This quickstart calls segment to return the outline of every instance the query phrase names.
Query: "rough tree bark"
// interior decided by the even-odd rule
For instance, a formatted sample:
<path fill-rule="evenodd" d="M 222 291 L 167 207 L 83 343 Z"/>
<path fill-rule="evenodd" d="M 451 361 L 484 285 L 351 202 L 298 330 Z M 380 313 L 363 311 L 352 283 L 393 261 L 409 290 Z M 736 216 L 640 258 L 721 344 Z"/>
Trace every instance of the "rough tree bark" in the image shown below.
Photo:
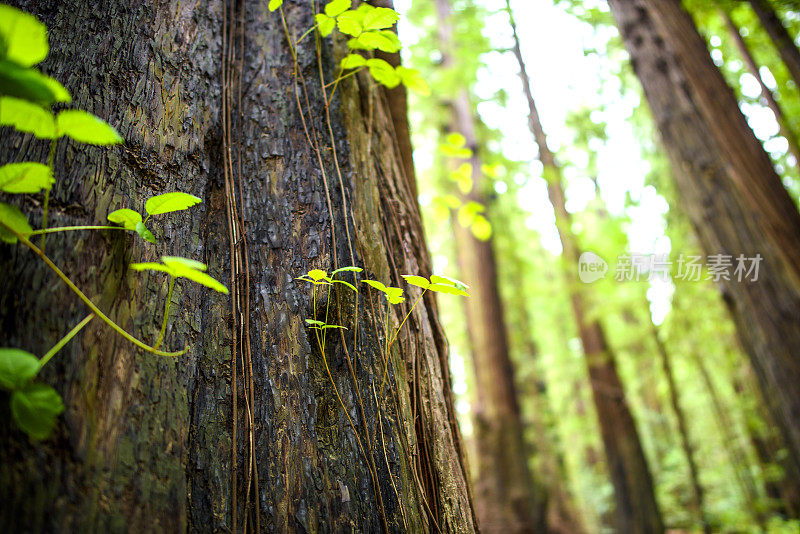
<path fill-rule="evenodd" d="M 663 524 L 656 500 L 652 478 L 632 415 L 626 401 L 624 389 L 616 368 L 615 356 L 606 339 L 604 329 L 598 320 L 587 317 L 585 296 L 575 274 L 579 261 L 579 244 L 571 229 L 571 216 L 567 210 L 561 171 L 548 145 L 532 93 L 531 85 L 523 59 L 510 1 L 506 3 L 514 38 L 513 50 L 519 65 L 523 91 L 529 106 L 529 127 L 539 150 L 539 158 L 543 165 L 549 198 L 555 212 L 556 224 L 563 250 L 564 272 L 577 328 L 581 339 L 588 369 L 592 393 L 597 412 L 609 470 L 615 492 L 616 508 L 616 529 L 621 532 L 650 533 L 663 532 Z"/>
<path fill-rule="evenodd" d="M 743 346 L 749 355 L 771 413 L 780 428 L 794 463 L 800 456 L 800 360 L 796 357 L 800 350 L 798 271 L 800 264 L 800 215 L 774 170 L 769 159 L 739 109 L 734 95 L 711 60 L 706 47 L 688 15 L 676 1 L 611 0 L 610 4 L 661 135 L 684 206 L 693 224 L 705 253 L 762 258 L 757 280 L 720 279 L 724 298 L 734 317 Z"/>
<path fill-rule="evenodd" d="M 6 395 L 0 399 L 0 531 L 413 531 L 472 532 L 475 526 L 450 391 L 447 346 L 431 300 L 417 307 L 390 356 L 389 389 L 382 406 L 377 402 L 383 369 L 380 312 L 384 302 L 366 290 L 357 299 L 342 293 L 331 299 L 332 320 L 351 328 L 327 343 L 329 372 L 303 321 L 312 314 L 309 288 L 292 279 L 310 269 L 358 264 L 372 277 L 397 285 L 401 273 L 431 274 L 417 207 L 391 127 L 390 113 L 365 74 L 341 84 L 330 108 L 330 132 L 319 76 L 335 77 L 335 50 L 327 38 L 318 53 L 313 37 L 297 46 L 297 72 L 278 13 L 269 13 L 266 2 L 161 2 L 19 0 L 18 5 L 40 17 L 50 28 L 51 55 L 43 67 L 71 90 L 76 105 L 110 121 L 126 139 L 124 146 L 106 151 L 61 141 L 55 155 L 58 180 L 51 198 L 52 224 L 102 224 L 110 209 L 141 206 L 151 195 L 179 189 L 204 198 L 197 208 L 153 221 L 159 245 L 152 246 L 118 232 L 66 233 L 48 238 L 48 252 L 100 307 L 135 334 L 148 340 L 157 330 L 167 283 L 162 276 L 131 274 L 128 263 L 174 253 L 209 263 L 209 273 L 236 289 L 238 302 L 179 281 L 166 345 L 192 348 L 183 358 L 166 359 L 143 353 L 94 322 L 47 366 L 43 378 L 62 394 L 67 408 L 51 441 L 32 444 L 12 424 Z M 0 247 L 0 344 L 42 353 L 87 312 L 26 249 Z M 4 131 L 0 146 L 1 161 L 46 159 L 46 143 Z M 313 1 L 284 3 L 289 30 L 296 37 L 313 25 Z M 38 196 L 18 200 L 34 223 L 42 215 Z M 348 410 L 338 404 L 332 381 Z"/>
<path fill-rule="evenodd" d="M 749 0 L 750 4 L 770 38 L 776 47 L 793 80 L 800 88 L 800 52 L 788 32 L 767 0 Z"/>
<path fill-rule="evenodd" d="M 497 265 L 492 242 L 477 240 L 470 230 L 455 223 L 454 228 L 460 274 L 471 286 L 471 296 L 466 303 L 467 329 L 471 347 L 476 379 L 477 402 L 475 408 L 476 445 L 478 466 L 475 484 L 475 507 L 481 529 L 486 532 L 545 532 L 544 503 L 528 467 L 528 451 L 525 443 L 512 362 L 510 358 L 504 313 L 497 281 Z M 472 149 L 473 189 L 461 198 L 463 202 L 475 201 L 485 206 L 473 113 L 467 89 L 461 88 L 448 104 L 451 115 L 450 131 L 461 133 L 466 138 L 466 146 Z M 439 24 L 439 39 L 442 52 L 442 69 L 452 68 L 454 43 L 451 0 L 436 0 L 436 7 Z"/>

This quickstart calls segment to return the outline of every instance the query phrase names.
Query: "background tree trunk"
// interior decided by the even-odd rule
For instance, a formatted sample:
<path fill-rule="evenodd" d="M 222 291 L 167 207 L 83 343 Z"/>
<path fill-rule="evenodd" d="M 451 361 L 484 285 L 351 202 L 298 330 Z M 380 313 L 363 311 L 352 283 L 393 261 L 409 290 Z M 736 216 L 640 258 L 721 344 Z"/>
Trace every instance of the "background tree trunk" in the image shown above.
<path fill-rule="evenodd" d="M 579 258 L 579 248 L 576 237 L 571 231 L 571 217 L 566 208 L 566 201 L 561 172 L 548 145 L 532 93 L 530 82 L 522 56 L 515 24 L 509 2 L 507 6 L 515 39 L 513 50 L 519 64 L 521 81 L 529 108 L 529 127 L 539 149 L 539 157 L 543 165 L 549 198 L 555 212 L 556 224 L 563 250 L 562 255 L 565 276 L 575 321 L 582 344 L 610 474 L 614 488 L 616 505 L 616 529 L 621 532 L 652 533 L 663 532 L 663 525 L 655 496 L 653 482 L 633 418 L 626 401 L 624 389 L 616 368 L 615 356 L 606 339 L 602 325 L 596 320 L 586 318 L 586 302 L 575 273 Z"/>
<path fill-rule="evenodd" d="M 800 351 L 800 330 L 796 327 L 800 309 L 797 272 L 800 262 L 790 257 L 800 251 L 800 215 L 771 165 L 769 159 L 741 113 L 732 92 L 711 60 L 704 44 L 688 16 L 675 1 L 628 1 L 610 0 L 610 4 L 661 135 L 683 203 L 706 253 L 762 258 L 757 281 L 720 280 L 723 295 L 734 317 L 744 348 L 750 357 L 770 411 L 783 434 L 792 458 L 800 458 L 800 361 L 796 356 Z"/>
<path fill-rule="evenodd" d="M 767 0 L 749 0 L 750 5 L 760 20 L 762 25 L 773 42 L 797 86 L 800 87 L 800 52 L 788 32 Z"/>
<path fill-rule="evenodd" d="M 382 375 L 380 307 L 385 303 L 367 290 L 358 294 L 358 329 L 353 318 L 355 299 L 343 294 L 331 302 L 332 320 L 351 328 L 342 337 L 332 337 L 327 350 L 330 374 L 355 425 L 353 429 L 337 400 L 319 351 L 314 349 L 303 319 L 311 315 L 310 289 L 292 279 L 309 269 L 358 264 L 372 277 L 397 284 L 401 273 L 429 274 L 430 264 L 418 212 L 390 126 L 391 115 L 364 75 L 341 84 L 331 107 L 331 133 L 325 127 L 326 108 L 318 77 L 334 78 L 336 65 L 329 39 L 322 42 L 320 69 L 314 39 L 305 39 L 297 51 L 298 78 L 278 13 L 268 13 L 266 1 L 241 4 L 168 2 L 157 4 L 21 0 L 20 7 L 39 16 L 50 28 L 51 55 L 43 67 L 71 90 L 76 104 L 108 120 L 127 140 L 121 148 L 102 150 L 61 141 L 56 152 L 57 183 L 51 201 L 52 224 L 102 224 L 108 212 L 121 206 L 141 209 L 146 197 L 179 189 L 204 198 L 200 207 L 154 220 L 157 247 L 118 232 L 61 234 L 48 239 L 48 252 L 100 307 L 128 329 L 148 340 L 157 330 L 167 283 L 162 276 L 129 273 L 128 263 L 172 253 L 208 262 L 211 275 L 227 283 L 232 277 L 242 300 L 232 310 L 228 298 L 181 281 L 177 285 L 166 346 L 192 346 L 186 356 L 170 360 L 142 353 L 95 321 L 48 365 L 43 378 L 62 394 L 67 408 L 52 440 L 32 445 L 12 424 L 5 396 L 0 404 L 3 432 L 0 436 L 0 531 L 144 531 L 289 530 L 326 531 L 435 530 L 470 533 L 475 527 L 451 396 L 446 343 L 430 299 L 416 309 L 390 357 L 390 392 L 380 408 L 376 399 Z M 3 311 L 0 344 L 42 353 L 87 312 L 26 249 L 0 247 L 0 306 Z M 48 148 L 45 142 L 5 132 L 0 147 L 3 160 L 44 160 Z M 289 2 L 283 7 L 294 38 L 313 25 L 313 2 Z M 21 205 L 33 222 L 40 218 L 39 197 L 25 197 Z M 234 231 L 245 241 L 229 242 Z"/>

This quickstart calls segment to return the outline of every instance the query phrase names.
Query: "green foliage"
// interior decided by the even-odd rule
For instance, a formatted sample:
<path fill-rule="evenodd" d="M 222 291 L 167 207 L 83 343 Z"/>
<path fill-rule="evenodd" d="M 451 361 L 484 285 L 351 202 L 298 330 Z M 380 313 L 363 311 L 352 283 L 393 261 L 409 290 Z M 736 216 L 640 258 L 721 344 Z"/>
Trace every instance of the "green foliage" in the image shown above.
<path fill-rule="evenodd" d="M 64 406 L 60 395 L 50 386 L 40 383 L 34 383 L 22 389 L 13 391 L 11 398 L 11 408 L 12 414 L 19 427 L 35 440 L 43 440 L 48 438 L 52 432 L 58 416 L 64 411 Z"/>
<path fill-rule="evenodd" d="M 12 244 L 16 244 L 18 239 L 15 234 L 9 231 L 10 230 L 23 235 L 29 234 L 33 231 L 25 215 L 15 206 L 0 202 L 0 240 Z"/>
<path fill-rule="evenodd" d="M 35 377 L 39 370 L 40 366 L 39 360 L 33 355 L 20 349 L 10 348 L 0 348 L 0 388 L 10 391 L 14 391 L 22 388 Z"/>
<path fill-rule="evenodd" d="M 205 273 L 205 264 L 183 258 L 167 256 L 162 257 L 163 264 L 134 264 L 134 269 L 150 269 L 167 272 L 172 277 L 161 333 L 155 347 L 149 346 L 129 334 L 99 310 L 66 275 L 44 256 L 44 235 L 53 231 L 108 229 L 102 226 L 46 227 L 49 193 L 54 182 L 53 156 L 58 138 L 66 136 L 82 143 L 105 146 L 119 144 L 123 140 L 112 126 L 92 114 L 76 109 L 62 110 L 55 116 L 48 107 L 55 103 L 69 103 L 72 97 L 60 83 L 42 74 L 33 67 L 48 55 L 47 30 L 35 17 L 6 5 L 0 5 L 0 124 L 51 142 L 50 158 L 47 165 L 36 162 L 10 163 L 0 166 L 0 191 L 7 194 L 37 194 L 45 190 L 42 228 L 34 231 L 26 217 L 18 207 L 0 201 L 0 240 L 11 245 L 21 242 L 33 251 L 92 309 L 92 313 L 55 344 L 42 359 L 20 349 L 0 348 L 0 387 L 11 392 L 11 410 L 17 425 L 34 440 L 46 439 L 52 432 L 58 416 L 64 409 L 61 398 L 51 386 L 33 381 L 39 370 L 94 317 L 98 316 L 115 331 L 144 350 L 166 356 L 175 356 L 186 352 L 166 352 L 158 350 L 165 330 L 174 279 L 182 277 L 227 294 L 227 288 Z M 184 210 L 200 202 L 199 198 L 185 193 L 175 192 L 153 197 L 145 204 L 148 216 Z M 155 239 L 138 212 L 128 209 L 119 209 L 110 213 L 108 219 L 126 230 L 135 231 L 145 240 L 155 244 Z M 27 237 L 33 234 L 42 234 L 41 250 L 32 244 Z"/>
<path fill-rule="evenodd" d="M 206 273 L 207 267 L 206 265 L 198 261 L 180 257 L 170 256 L 162 256 L 162 263 L 149 262 L 139 263 L 133 263 L 129 266 L 136 271 L 148 270 L 168 273 L 171 278 L 185 278 L 224 294 L 230 293 L 225 286 Z"/>
<path fill-rule="evenodd" d="M 282 6 L 283 0 L 269 0 L 268 8 L 270 11 L 274 11 L 278 9 Z"/>
<path fill-rule="evenodd" d="M 91 114 L 81 110 L 66 110 L 59 113 L 56 117 L 56 129 L 59 135 L 65 135 L 75 140 L 83 143 L 103 146 L 122 143 L 123 140 L 113 127 L 101 119 Z"/>
<path fill-rule="evenodd" d="M 45 165 L 34 162 L 23 162 L 21 163 L 12 163 L 0 166 L 0 190 L 4 192 L 14 194 L 27 193 L 31 194 L 38 193 L 43 190 L 49 190 L 54 182 L 51 168 Z"/>

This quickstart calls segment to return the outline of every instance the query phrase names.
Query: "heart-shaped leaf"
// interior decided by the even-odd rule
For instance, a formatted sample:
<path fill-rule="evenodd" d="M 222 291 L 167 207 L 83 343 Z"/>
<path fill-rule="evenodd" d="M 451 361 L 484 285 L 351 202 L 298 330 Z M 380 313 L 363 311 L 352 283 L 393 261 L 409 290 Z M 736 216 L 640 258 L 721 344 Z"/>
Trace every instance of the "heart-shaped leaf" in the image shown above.
<path fill-rule="evenodd" d="M 50 190 L 54 181 L 51 168 L 40 163 L 32 162 L 9 163 L 0 167 L 0 190 L 5 192 L 18 194 L 23 193 L 37 193 L 43 190 Z"/>
<path fill-rule="evenodd" d="M 64 411 L 64 406 L 60 395 L 51 387 L 45 384 L 35 383 L 21 390 L 13 391 L 11 399 L 11 409 L 13 417 L 22 430 L 35 440 L 43 440 L 49 437 L 55 425 L 57 417 Z"/>
<path fill-rule="evenodd" d="M 151 198 L 146 202 L 145 209 L 149 215 L 155 215 L 187 209 L 203 201 L 200 198 L 190 194 L 182 192 L 172 192 L 155 196 Z"/>
<path fill-rule="evenodd" d="M 35 377 L 39 370 L 40 366 L 40 362 L 38 358 L 32 354 L 23 350 L 14 348 L 0 348 L 0 387 L 10 391 L 21 389 L 26 384 Z"/>

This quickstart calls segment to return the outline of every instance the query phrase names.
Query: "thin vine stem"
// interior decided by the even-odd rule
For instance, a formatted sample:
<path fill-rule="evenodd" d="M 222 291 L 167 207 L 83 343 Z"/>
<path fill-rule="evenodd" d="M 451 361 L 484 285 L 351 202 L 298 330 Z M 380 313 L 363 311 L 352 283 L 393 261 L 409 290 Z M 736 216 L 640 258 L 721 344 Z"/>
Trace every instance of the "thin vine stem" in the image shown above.
<path fill-rule="evenodd" d="M 95 313 L 91 312 L 68 333 L 57 342 L 40 360 L 39 369 L 43 368 L 50 360 L 57 353 L 95 317 Z"/>
<path fill-rule="evenodd" d="M 35 253 L 50 269 L 54 271 L 59 278 L 91 309 L 94 314 L 124 338 L 143 350 L 162 356 L 175 357 L 185 354 L 189 349 L 188 344 L 183 350 L 174 352 L 162 351 L 148 345 L 135 337 L 126 331 L 98 308 L 72 281 L 60 268 L 24 235 L 4 223 L 0 222 L 4 226 L 20 241 Z"/>
<path fill-rule="evenodd" d="M 46 238 L 46 232 L 48 220 L 49 199 L 50 195 L 50 189 L 46 189 L 43 206 L 42 223 L 42 236 L 40 245 L 43 254 L 45 250 Z M 54 163 L 55 152 L 57 143 L 57 139 L 55 137 L 51 142 L 48 157 L 48 166 L 53 174 L 55 174 Z"/>
<path fill-rule="evenodd" d="M 107 226 L 85 225 L 81 225 L 79 226 L 71 226 L 55 227 L 36 230 L 27 235 L 31 236 L 70 231 L 91 230 L 128 230 L 121 226 Z"/>
<path fill-rule="evenodd" d="M 176 279 L 176 278 L 170 276 L 170 281 L 165 307 L 164 315 L 159 335 L 155 344 L 154 348 L 158 349 L 162 342 L 164 338 L 166 328 L 168 320 L 172 296 Z"/>

